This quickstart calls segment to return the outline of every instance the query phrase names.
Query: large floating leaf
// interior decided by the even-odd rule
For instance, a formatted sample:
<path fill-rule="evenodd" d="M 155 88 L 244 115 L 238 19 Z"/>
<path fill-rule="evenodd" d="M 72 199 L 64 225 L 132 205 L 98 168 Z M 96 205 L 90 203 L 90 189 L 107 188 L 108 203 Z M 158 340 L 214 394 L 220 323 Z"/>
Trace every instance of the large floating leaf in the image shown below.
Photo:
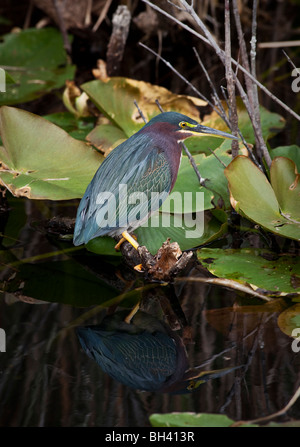
<path fill-rule="evenodd" d="M 35 264 L 20 262 L 17 268 L 17 273 L 13 279 L 6 284 L 6 293 L 18 295 L 39 300 L 69 304 L 77 306 L 86 306 L 98 304 L 103 304 L 119 295 L 119 291 L 101 281 L 76 263 L 70 260 L 64 261 L 46 262 Z"/>
<path fill-rule="evenodd" d="M 296 221 L 300 224 L 300 174 L 298 174 L 295 164 L 292 160 L 284 157 L 277 157 L 273 160 L 270 172 L 271 179 L 271 183 L 275 193 L 282 213 L 289 219 Z"/>
<path fill-rule="evenodd" d="M 110 123 L 100 122 L 90 134 L 88 138 L 93 144 L 101 150 L 105 151 L 113 147 L 140 129 L 145 124 L 133 102 L 136 101 L 143 113 L 147 121 L 160 112 L 155 101 L 158 100 L 164 111 L 168 111 L 172 110 L 185 114 L 200 122 L 199 113 L 197 107 L 206 105 L 206 103 L 198 98 L 194 97 L 174 94 L 168 90 L 159 86 L 150 84 L 142 81 L 138 81 L 127 78 L 115 77 L 117 78 L 109 78 L 105 81 L 96 80 L 86 83 L 81 86 L 84 91 L 89 95 L 96 105 L 101 111 L 110 121 Z M 189 150 L 194 153 L 199 153 L 204 152 L 209 155 L 208 147 L 213 150 L 219 147 L 224 139 L 204 136 L 200 138 L 190 138 L 186 143 Z M 222 121 L 221 130 L 230 131 Z M 202 124 L 210 126 L 210 122 L 208 121 Z"/>
<path fill-rule="evenodd" d="M 83 117 L 77 118 L 71 113 L 69 112 L 59 112 L 47 115 L 43 117 L 67 132 L 71 137 L 84 141 L 88 133 L 90 133 L 94 126 L 95 119 L 93 117 L 81 118 Z"/>
<path fill-rule="evenodd" d="M 198 251 L 198 258 L 209 271 L 216 276 L 236 280 L 240 282 L 251 284 L 255 288 L 260 288 L 269 291 L 284 293 L 300 293 L 300 257 L 284 255 L 278 256 L 266 250 L 249 248 L 241 249 L 215 249 L 203 248 Z"/>
<path fill-rule="evenodd" d="M 0 174 L 0 181 L 5 186 L 16 196 L 24 196 L 35 199 L 65 200 L 82 197 L 89 182 L 103 159 L 101 155 L 82 142 L 74 139 L 61 129 L 53 124 L 42 118 L 25 111 L 14 108 L 3 106 L 0 111 L 0 132 L 4 147 L 0 147 L 0 159 L 1 163 Z"/>
<path fill-rule="evenodd" d="M 231 419 L 226 416 L 227 415 L 220 414 L 198 413 L 185 412 L 183 413 L 175 413 L 157 414 L 153 414 L 149 417 L 152 427 L 227 427 L 231 426 L 235 421 Z M 174 437 L 168 439 L 171 441 L 180 441 L 180 437 L 176 436 L 170 430 L 169 434 Z M 241 426 L 248 426 L 255 427 L 255 424 L 246 424 L 246 423 Z"/>
<path fill-rule="evenodd" d="M 137 81 L 133 79 L 118 77 L 109 78 L 104 82 L 99 80 L 91 81 L 82 85 L 82 88 L 106 117 L 119 128 L 123 130 L 125 137 L 129 137 L 142 127 L 145 124 L 133 102 L 136 101 L 148 122 L 154 116 L 160 114 L 160 112 L 154 100 L 158 100 L 164 111 L 168 111 L 173 110 L 187 115 L 199 121 L 199 113 L 196 106 L 206 105 L 205 102 L 197 98 L 174 94 L 165 88 L 141 81 Z"/>
<path fill-rule="evenodd" d="M 9 105 L 29 101 L 42 95 L 54 89 L 62 87 L 68 79 L 73 79 L 75 71 L 75 67 L 67 64 L 67 55 L 64 49 L 61 33 L 57 30 L 52 28 L 46 28 L 42 29 L 29 29 L 16 33 L 11 33 L 4 36 L 3 41 L 0 45 L 0 61 L 1 65 L 11 67 L 7 70 L 17 84 L 7 84 L 6 93 L 1 93 L 0 98 L 0 105 Z"/>
<path fill-rule="evenodd" d="M 296 145 L 292 145 L 288 146 L 281 146 L 271 150 L 270 153 L 271 158 L 273 159 L 280 156 L 282 157 L 286 157 L 294 161 L 294 162 L 297 167 L 298 172 L 300 172 L 300 147 Z"/>
<path fill-rule="evenodd" d="M 251 220 L 259 224 L 263 227 L 279 235 L 298 240 L 300 240 L 300 222 L 299 222 L 287 215 L 285 216 L 281 213 L 280 204 L 276 196 L 275 192 L 265 175 L 245 156 L 238 156 L 229 164 L 225 170 L 225 174 L 228 180 L 229 188 L 231 196 L 231 202 L 236 211 L 243 214 Z M 271 177 L 274 170 L 273 180 L 277 191 L 278 189 L 276 186 L 278 179 L 282 178 L 277 163 L 281 165 L 280 161 L 272 162 L 271 169 Z M 282 193 L 280 200 L 284 197 L 284 204 L 288 203 L 285 201 L 291 194 L 286 190 L 292 185 L 287 185 L 286 182 L 282 186 L 285 192 Z M 293 181 L 296 185 L 297 174 L 294 169 Z M 290 168 L 286 172 L 291 180 L 291 172 Z M 289 209 L 293 205 L 289 202 Z M 292 207 L 295 209 L 298 202 Z M 280 166 L 285 170 L 287 169 Z"/>

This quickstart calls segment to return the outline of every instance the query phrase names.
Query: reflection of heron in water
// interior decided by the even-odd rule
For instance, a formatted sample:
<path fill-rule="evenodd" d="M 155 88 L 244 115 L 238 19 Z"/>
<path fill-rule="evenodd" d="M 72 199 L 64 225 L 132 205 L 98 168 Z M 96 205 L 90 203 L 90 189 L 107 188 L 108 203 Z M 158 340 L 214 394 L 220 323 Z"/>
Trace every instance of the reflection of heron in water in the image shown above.
<path fill-rule="evenodd" d="M 129 387 L 146 391 L 155 391 L 165 393 L 188 393 L 197 389 L 199 385 L 211 379 L 220 377 L 239 367 L 232 367 L 211 371 L 199 371 L 199 368 L 189 368 L 186 349 L 181 338 L 173 332 L 161 321 L 149 314 L 139 310 L 133 317 L 130 324 L 124 322 L 127 312 L 120 311 L 104 318 L 100 325 L 81 327 L 76 329 L 80 342 L 87 355 L 96 361 L 104 371 L 116 380 Z"/>

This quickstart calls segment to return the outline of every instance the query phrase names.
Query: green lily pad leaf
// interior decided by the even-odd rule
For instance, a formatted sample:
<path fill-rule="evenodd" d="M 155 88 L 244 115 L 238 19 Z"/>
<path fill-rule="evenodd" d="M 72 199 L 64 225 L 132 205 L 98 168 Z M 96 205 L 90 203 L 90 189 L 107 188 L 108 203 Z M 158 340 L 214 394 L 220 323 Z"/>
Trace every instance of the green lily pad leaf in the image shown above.
<path fill-rule="evenodd" d="M 296 145 L 291 145 L 289 146 L 281 146 L 271 150 L 270 153 L 271 158 L 273 159 L 276 157 L 280 157 L 280 156 L 289 158 L 289 159 L 293 160 L 297 167 L 298 172 L 300 172 L 300 147 Z"/>
<path fill-rule="evenodd" d="M 25 30 L 18 33 L 11 33 L 4 36 L 3 41 L 0 45 L 0 55 L 1 65 L 10 67 L 7 71 L 13 78 L 16 84 L 8 84 L 5 93 L 1 93 L 0 98 L 0 105 L 9 105 L 26 102 L 36 98 L 54 89 L 60 88 L 64 85 L 66 80 L 74 79 L 75 67 L 68 64 L 61 34 L 58 30 L 52 28 L 34 29 Z"/>
<path fill-rule="evenodd" d="M 228 427 L 232 425 L 235 421 L 229 418 L 225 415 L 220 414 L 196 413 L 183 412 L 183 413 L 152 414 L 149 418 L 150 422 L 153 427 Z M 170 435 L 174 437 L 168 440 L 176 442 L 181 440 L 170 431 Z M 250 426 L 254 427 L 254 424 L 245 424 L 241 426 Z"/>
<path fill-rule="evenodd" d="M 289 336 L 300 339 L 300 305 L 299 303 L 290 307 L 281 313 L 278 318 L 278 325 L 283 332 Z M 299 353 L 300 347 L 300 341 L 297 347 Z"/>
<path fill-rule="evenodd" d="M 290 159 L 283 157 L 277 157 L 273 159 L 270 172 L 271 183 L 277 198 L 281 211 L 286 218 L 300 222 L 300 174 L 298 174 L 295 163 Z"/>
<path fill-rule="evenodd" d="M 282 215 L 280 211 L 280 207 L 274 191 L 266 176 L 245 156 L 237 156 L 227 167 L 224 171 L 228 181 L 232 206 L 236 211 L 265 228 L 279 235 L 298 240 L 300 239 L 300 223 L 293 222 Z"/>
<path fill-rule="evenodd" d="M 72 113 L 68 112 L 60 112 L 47 115 L 43 117 L 67 132 L 72 137 L 83 141 L 86 140 L 87 136 L 91 131 L 94 127 L 94 123 L 95 119 L 92 117 L 76 118 Z"/>
<path fill-rule="evenodd" d="M 222 199 L 222 204 L 227 210 L 230 206 L 230 202 L 227 179 L 224 174 L 224 168 L 223 164 L 227 166 L 232 161 L 231 152 L 231 141 L 225 140 L 213 154 L 198 154 L 193 156 L 195 162 L 201 175 L 206 179 L 206 186 L 204 187 L 199 185 L 199 181 L 191 165 L 187 156 L 183 156 L 175 185 L 172 191 L 175 194 L 179 193 L 185 195 L 184 204 L 184 212 L 189 213 L 212 209 L 216 206 L 219 199 Z M 164 205 L 169 208 L 171 212 L 179 213 L 180 211 L 172 202 L 172 195 L 166 201 Z M 204 201 L 197 201 L 196 192 L 203 194 Z M 202 142 L 202 137 L 198 139 Z"/>
<path fill-rule="evenodd" d="M 111 123 L 106 120 L 106 122 L 103 122 L 95 127 L 87 136 L 87 141 L 91 142 L 97 149 L 106 155 L 114 148 L 120 144 L 127 139 L 125 132 L 123 130 Z"/>
<path fill-rule="evenodd" d="M 104 157 L 82 142 L 74 139 L 61 129 L 45 119 L 25 111 L 10 107 L 4 106 L 0 109 L 0 133 L 5 147 L 0 147 L 0 182 L 16 197 L 23 196 L 36 199 L 65 200 L 82 197 L 88 184 Z"/>
<path fill-rule="evenodd" d="M 133 102 L 136 101 L 143 113 L 147 121 L 160 112 L 155 102 L 157 99 L 165 111 L 177 111 L 187 115 L 199 121 L 199 113 L 196 106 L 206 105 L 206 103 L 198 98 L 174 94 L 165 88 L 141 81 L 120 77 L 108 78 L 105 82 L 98 80 L 91 81 L 80 86 L 87 94 L 104 115 L 118 127 L 124 131 L 126 137 L 129 137 L 140 129 L 145 124 Z"/>
<path fill-rule="evenodd" d="M 5 72 L 5 84 L 16 84 L 16 80 L 6 71 Z"/>
<path fill-rule="evenodd" d="M 166 200 L 163 205 L 163 209 L 173 213 L 191 213 L 211 209 L 214 207 L 212 202 L 214 195 L 211 191 L 201 186 L 200 185 L 196 174 L 187 156 L 182 156 L 182 159 L 175 184 L 171 194 Z M 203 156 L 198 154 L 194 159 L 199 168 L 203 160 Z M 179 200 L 176 200 L 177 196 Z M 197 200 L 198 198 L 202 200 Z"/>
<path fill-rule="evenodd" d="M 273 253 L 266 250 L 249 248 L 241 249 L 215 249 L 203 248 L 197 251 L 198 258 L 201 262 L 210 272 L 216 276 L 230 279 L 249 284 L 255 289 L 258 288 L 282 294 L 295 293 L 300 293 L 300 284 L 295 283 L 295 277 L 300 277 L 300 257 L 284 255 L 278 257 Z"/>
<path fill-rule="evenodd" d="M 18 267 L 16 276 L 6 285 L 6 293 L 12 293 L 23 296 L 49 302 L 63 303 L 78 306 L 87 306 L 104 303 L 114 298 L 119 295 L 119 291 L 108 285 L 96 277 L 78 264 L 71 260 L 66 261 L 46 262 L 35 264 L 25 263 L 21 263 Z"/>

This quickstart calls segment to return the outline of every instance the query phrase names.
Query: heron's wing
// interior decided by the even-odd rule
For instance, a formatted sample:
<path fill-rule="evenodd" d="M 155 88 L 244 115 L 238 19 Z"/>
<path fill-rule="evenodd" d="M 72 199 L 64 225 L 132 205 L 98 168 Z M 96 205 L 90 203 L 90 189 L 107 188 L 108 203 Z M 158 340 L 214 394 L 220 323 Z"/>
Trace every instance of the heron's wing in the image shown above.
<path fill-rule="evenodd" d="M 152 146 L 144 136 L 134 139 L 131 146 L 130 139 L 123 143 L 111 152 L 101 165 L 87 189 L 79 205 L 74 234 L 74 244 L 79 245 L 99 236 L 116 232 L 119 234 L 129 228 L 135 228 L 146 220 L 149 214 L 157 210 L 170 192 L 172 180 L 170 168 L 165 155 L 159 148 Z"/>
<path fill-rule="evenodd" d="M 164 383 L 176 371 L 176 360 L 177 356 L 175 343 L 172 338 L 161 332 L 151 333 L 145 331 L 140 334 L 131 334 L 115 332 L 106 332 L 88 327 L 81 329 L 78 333 L 81 344 L 86 353 L 97 362 L 100 367 L 107 373 L 116 380 L 130 387 L 147 391 L 153 391 L 159 389 Z"/>

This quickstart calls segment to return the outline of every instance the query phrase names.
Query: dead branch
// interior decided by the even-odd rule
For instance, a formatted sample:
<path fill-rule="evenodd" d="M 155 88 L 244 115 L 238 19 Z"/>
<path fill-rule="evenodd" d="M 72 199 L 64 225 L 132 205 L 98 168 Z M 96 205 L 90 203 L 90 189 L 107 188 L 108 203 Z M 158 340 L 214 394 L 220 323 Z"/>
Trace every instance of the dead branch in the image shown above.
<path fill-rule="evenodd" d="M 216 53 L 223 61 L 225 56 L 224 51 L 220 49 L 214 40 L 212 36 L 211 37 L 212 41 L 202 35 L 193 29 L 159 7 L 148 0 L 141 0 L 149 5 L 154 9 L 167 17 L 189 32 L 197 37 L 210 46 L 216 49 Z M 252 76 L 250 72 L 248 71 L 234 59 L 232 57 L 232 63 L 241 71 L 254 82 L 256 83 L 258 87 L 274 101 L 295 118 L 300 122 L 300 116 L 272 93 L 262 84 L 258 80 Z M 189 12 L 193 8 L 184 0 L 180 0 L 182 4 L 187 5 L 188 9 L 185 11 Z M 196 22 L 199 26 L 198 20 L 203 23 L 194 11 L 194 15 L 191 16 L 195 19 L 196 17 Z"/>
<path fill-rule="evenodd" d="M 226 75 L 228 96 L 229 102 L 229 118 L 231 125 L 231 130 L 234 136 L 238 136 L 238 120 L 236 103 L 235 88 L 235 83 L 232 70 L 231 61 L 231 48 L 230 15 L 230 9 L 229 0 L 225 0 L 225 69 Z M 238 155 L 239 149 L 238 141 L 233 139 L 232 144 L 232 158 L 234 158 Z"/>

